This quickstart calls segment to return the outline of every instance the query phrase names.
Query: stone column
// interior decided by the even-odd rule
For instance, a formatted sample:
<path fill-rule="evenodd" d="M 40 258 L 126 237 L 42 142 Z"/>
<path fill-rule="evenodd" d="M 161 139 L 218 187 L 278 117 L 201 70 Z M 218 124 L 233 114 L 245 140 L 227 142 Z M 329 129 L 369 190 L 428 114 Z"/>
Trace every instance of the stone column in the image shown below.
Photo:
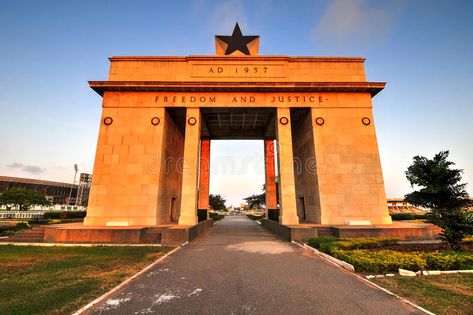
<path fill-rule="evenodd" d="M 179 221 L 178 225 L 194 225 L 198 223 L 197 212 L 197 186 L 198 182 L 199 148 L 201 125 L 201 119 L 200 108 L 187 108 L 186 113 L 186 121 L 184 147 L 183 167 L 182 186 L 182 195 Z"/>
<path fill-rule="evenodd" d="M 265 177 L 266 197 L 267 217 L 270 210 L 277 209 L 277 196 L 275 172 L 275 155 L 274 157 L 275 150 L 274 139 L 265 139 L 264 142 L 265 166 Z"/>
<path fill-rule="evenodd" d="M 279 186 L 280 215 L 279 222 L 284 225 L 295 225 L 299 224 L 299 220 L 297 216 L 297 211 L 295 190 L 294 167 L 291 125 L 290 108 L 277 108 L 277 118 L 276 125 L 278 146 Z"/>
<path fill-rule="evenodd" d="M 209 206 L 209 188 L 210 166 L 210 139 L 202 139 L 201 142 L 200 168 L 199 187 L 199 195 L 198 210 L 207 210 Z"/>

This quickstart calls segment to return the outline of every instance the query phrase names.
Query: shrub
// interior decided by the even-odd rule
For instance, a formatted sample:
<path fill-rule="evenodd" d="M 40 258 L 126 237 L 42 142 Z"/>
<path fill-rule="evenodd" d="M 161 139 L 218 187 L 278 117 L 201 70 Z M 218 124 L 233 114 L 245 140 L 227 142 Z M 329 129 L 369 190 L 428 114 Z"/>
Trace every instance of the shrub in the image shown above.
<path fill-rule="evenodd" d="M 29 227 L 28 223 L 24 222 L 20 222 L 16 224 L 16 227 L 20 229 L 28 229 Z"/>
<path fill-rule="evenodd" d="M 393 245 L 398 243 L 398 239 L 394 238 L 349 238 L 345 239 L 329 238 L 311 238 L 308 242 L 309 245 L 335 257 L 336 258 L 347 262 L 353 265 L 356 271 L 379 272 L 396 272 L 400 268 L 416 271 L 429 269 L 432 270 L 444 270 L 473 269 L 473 255 L 466 252 L 456 252 L 452 251 L 440 252 L 401 252 L 390 250 L 384 250 L 370 251 L 367 249 L 380 248 L 386 246 Z"/>
<path fill-rule="evenodd" d="M 390 250 L 371 251 L 363 250 L 351 250 L 347 251 L 343 250 L 334 250 L 333 256 L 349 263 L 353 265 L 356 271 L 383 272 L 396 272 L 400 268 L 417 271 L 427 268 L 427 263 L 422 254 L 418 252 L 408 253 L 403 252 L 403 253 Z"/>
<path fill-rule="evenodd" d="M 308 244 L 313 247 L 319 250 L 328 254 L 332 254 L 332 249 L 334 246 L 337 247 L 339 246 L 335 243 L 341 239 L 333 238 L 311 238 L 308 240 Z"/>
<path fill-rule="evenodd" d="M 15 225 L 1 226 L 0 227 L 0 236 L 8 236 L 16 233 L 20 231 L 25 229 L 29 229 L 29 228 L 28 224 L 24 222 L 20 222 Z"/>
<path fill-rule="evenodd" d="M 406 213 L 398 213 L 396 214 L 391 214 L 392 221 L 393 220 L 397 220 L 395 221 L 404 220 L 420 220 L 427 219 L 427 216 L 425 215 L 421 215 Z"/>
<path fill-rule="evenodd" d="M 209 212 L 209 216 L 212 220 L 216 221 L 220 220 L 224 218 L 224 215 L 221 215 L 215 212 Z"/>
<path fill-rule="evenodd" d="M 337 243 L 339 244 L 339 248 L 346 250 L 361 249 L 369 249 L 378 248 L 398 244 L 399 239 L 395 238 L 353 238 L 349 239 L 340 239 Z"/>
<path fill-rule="evenodd" d="M 459 252 L 450 251 L 446 252 L 434 252 L 426 254 L 426 260 L 427 264 L 430 269 L 447 270 L 452 270 L 473 269 L 473 255 L 463 252 Z"/>
<path fill-rule="evenodd" d="M 49 211 L 44 213 L 44 218 L 47 219 L 71 219 L 84 218 L 86 215 L 86 211 Z"/>
<path fill-rule="evenodd" d="M 265 216 L 263 215 L 259 215 L 247 214 L 247 217 L 253 220 L 259 220 L 263 218 Z"/>
<path fill-rule="evenodd" d="M 331 254 L 334 249 L 350 250 L 359 249 L 367 249 L 378 248 L 397 244 L 399 240 L 396 238 L 348 238 L 344 239 L 330 238 L 312 238 L 308 240 L 308 244 L 313 247 L 318 249 L 326 253 Z"/>

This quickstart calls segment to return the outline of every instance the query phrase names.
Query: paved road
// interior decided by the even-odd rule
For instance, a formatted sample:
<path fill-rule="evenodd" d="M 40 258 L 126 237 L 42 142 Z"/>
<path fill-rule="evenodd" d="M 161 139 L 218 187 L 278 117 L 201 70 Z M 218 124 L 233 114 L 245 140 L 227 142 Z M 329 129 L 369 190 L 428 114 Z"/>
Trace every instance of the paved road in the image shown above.
<path fill-rule="evenodd" d="M 90 313 L 95 314 L 272 314 L 409 314 L 420 314 L 416 309 L 373 287 L 332 265 L 308 253 L 296 245 L 281 241 L 254 222 L 244 217 L 227 217 L 215 225 L 212 231 L 201 239 L 187 245 L 144 274 L 122 290 L 95 307 Z"/>

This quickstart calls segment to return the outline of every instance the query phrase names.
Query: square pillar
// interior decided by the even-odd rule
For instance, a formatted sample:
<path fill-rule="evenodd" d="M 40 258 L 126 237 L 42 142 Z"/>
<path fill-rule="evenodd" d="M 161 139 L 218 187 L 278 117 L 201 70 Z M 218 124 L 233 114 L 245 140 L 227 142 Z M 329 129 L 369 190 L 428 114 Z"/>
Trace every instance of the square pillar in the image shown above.
<path fill-rule="evenodd" d="M 208 210 L 209 204 L 209 188 L 210 166 L 210 139 L 202 139 L 201 142 L 200 166 L 199 187 L 199 193 L 198 210 Z"/>
<path fill-rule="evenodd" d="M 182 195 L 179 221 L 178 225 L 194 225 L 198 223 L 197 210 L 198 180 L 199 154 L 199 147 L 201 128 L 201 117 L 200 108 L 186 108 L 186 121 L 184 147 L 182 186 Z"/>
<path fill-rule="evenodd" d="M 292 134 L 291 125 L 290 108 L 277 108 L 277 117 L 276 126 L 278 146 L 279 184 L 280 215 L 279 222 L 284 225 L 295 225 L 299 224 L 299 220 L 297 214 L 294 171 L 294 160 L 292 144 Z"/>
<path fill-rule="evenodd" d="M 392 224 L 387 205 L 384 184 L 375 129 L 374 125 L 370 97 L 363 103 L 365 107 L 329 108 L 311 108 L 311 117 L 313 128 L 313 137 L 315 156 L 317 160 L 316 167 L 317 183 L 319 192 L 320 212 L 320 223 L 330 225 L 350 224 L 350 221 L 362 221 L 373 224 Z M 318 119 L 323 123 L 317 123 Z"/>
<path fill-rule="evenodd" d="M 88 226 L 119 226 L 154 225 L 162 223 L 160 214 L 162 210 L 159 206 L 159 195 L 162 194 L 165 175 L 163 169 L 162 164 L 165 158 L 165 134 L 171 131 L 170 126 L 167 121 L 165 108 L 142 108 L 138 107 L 118 108 L 121 104 L 110 99 L 110 95 L 104 95 L 104 103 L 111 102 L 116 107 L 104 107 L 101 120 L 88 208 L 84 224 Z M 158 117 L 161 123 L 154 125 L 150 122 L 153 117 Z M 109 124 L 105 124 L 105 119 L 112 119 Z M 175 144 L 174 147 L 181 147 Z"/>
<path fill-rule="evenodd" d="M 275 172 L 275 158 L 274 154 L 275 152 L 275 148 L 274 139 L 265 139 L 264 142 L 265 167 L 265 188 L 267 213 L 268 216 L 269 211 L 273 211 L 277 209 L 277 194 Z"/>

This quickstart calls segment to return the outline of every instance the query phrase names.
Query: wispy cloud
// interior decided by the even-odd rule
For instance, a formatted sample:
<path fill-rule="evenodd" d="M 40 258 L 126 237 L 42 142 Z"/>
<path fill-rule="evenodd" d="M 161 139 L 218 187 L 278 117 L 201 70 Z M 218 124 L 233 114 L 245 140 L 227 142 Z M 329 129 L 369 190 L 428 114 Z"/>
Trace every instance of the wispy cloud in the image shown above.
<path fill-rule="evenodd" d="M 215 34 L 228 34 L 230 35 L 236 22 L 238 22 L 244 34 L 246 29 L 248 29 L 248 23 L 246 15 L 246 12 L 243 1 L 235 0 L 227 0 L 218 2 L 218 3 L 213 10 L 210 16 L 210 21 L 211 27 L 215 32 Z"/>
<path fill-rule="evenodd" d="M 15 162 L 6 166 L 11 169 L 19 169 L 27 173 L 34 174 L 36 175 L 44 172 L 46 170 L 38 166 L 32 165 L 26 165 L 21 163 Z"/>
<path fill-rule="evenodd" d="M 352 43 L 357 42 L 363 45 L 369 44 L 375 40 L 382 38 L 391 30 L 394 21 L 402 10 L 403 6 L 403 1 L 391 2 L 372 3 L 365 0 L 333 0 L 328 6 L 315 27 L 313 34 L 316 40 L 335 44 Z"/>

